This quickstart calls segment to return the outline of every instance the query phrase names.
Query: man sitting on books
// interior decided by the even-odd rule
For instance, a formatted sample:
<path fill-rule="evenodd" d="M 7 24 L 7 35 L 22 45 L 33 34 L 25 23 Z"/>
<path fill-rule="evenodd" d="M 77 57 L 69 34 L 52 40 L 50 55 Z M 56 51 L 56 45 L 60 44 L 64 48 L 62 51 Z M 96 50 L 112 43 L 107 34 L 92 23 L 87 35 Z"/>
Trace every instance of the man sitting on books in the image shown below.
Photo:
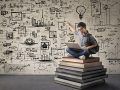
<path fill-rule="evenodd" d="M 99 51 L 99 47 L 97 42 L 96 39 L 92 36 L 93 35 L 89 33 L 87 29 L 86 31 L 86 24 L 83 22 L 79 22 L 77 26 L 77 29 L 79 30 L 75 30 L 72 25 L 68 22 L 65 21 L 65 23 L 73 33 L 79 37 L 79 40 L 77 41 L 81 41 L 77 43 L 80 43 L 81 49 L 69 48 L 66 49 L 67 52 L 71 55 L 76 58 L 84 59 L 89 58 L 90 54 L 94 54 L 98 52 Z"/>

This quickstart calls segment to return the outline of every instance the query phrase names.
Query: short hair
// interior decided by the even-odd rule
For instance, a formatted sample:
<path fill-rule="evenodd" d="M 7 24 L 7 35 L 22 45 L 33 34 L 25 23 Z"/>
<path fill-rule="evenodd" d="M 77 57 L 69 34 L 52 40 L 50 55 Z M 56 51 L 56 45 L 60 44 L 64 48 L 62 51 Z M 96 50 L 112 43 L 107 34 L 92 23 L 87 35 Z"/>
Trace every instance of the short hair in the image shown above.
<path fill-rule="evenodd" d="M 83 22 L 79 22 L 77 26 L 77 27 L 81 27 L 86 28 L 86 24 Z"/>

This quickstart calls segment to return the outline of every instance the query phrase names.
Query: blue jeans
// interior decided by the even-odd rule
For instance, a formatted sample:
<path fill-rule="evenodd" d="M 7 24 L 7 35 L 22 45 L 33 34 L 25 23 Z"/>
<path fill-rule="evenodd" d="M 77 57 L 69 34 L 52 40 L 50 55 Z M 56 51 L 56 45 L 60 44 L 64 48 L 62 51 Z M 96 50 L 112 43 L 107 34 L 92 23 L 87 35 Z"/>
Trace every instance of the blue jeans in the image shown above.
<path fill-rule="evenodd" d="M 80 49 L 79 50 L 77 49 L 71 48 L 67 48 L 66 51 L 74 57 L 76 58 L 80 58 L 78 57 L 84 55 L 87 59 L 89 57 L 90 53 L 88 51 Z"/>

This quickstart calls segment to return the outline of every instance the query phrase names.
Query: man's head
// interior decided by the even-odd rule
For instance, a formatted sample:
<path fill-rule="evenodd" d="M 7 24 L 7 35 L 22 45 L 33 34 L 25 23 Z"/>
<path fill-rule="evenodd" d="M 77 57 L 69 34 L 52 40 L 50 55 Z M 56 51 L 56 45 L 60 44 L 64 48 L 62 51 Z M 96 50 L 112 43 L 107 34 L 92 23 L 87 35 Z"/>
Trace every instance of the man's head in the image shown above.
<path fill-rule="evenodd" d="M 79 31 L 83 34 L 87 33 L 86 26 L 87 25 L 83 22 L 79 22 L 77 26 L 78 30 Z"/>

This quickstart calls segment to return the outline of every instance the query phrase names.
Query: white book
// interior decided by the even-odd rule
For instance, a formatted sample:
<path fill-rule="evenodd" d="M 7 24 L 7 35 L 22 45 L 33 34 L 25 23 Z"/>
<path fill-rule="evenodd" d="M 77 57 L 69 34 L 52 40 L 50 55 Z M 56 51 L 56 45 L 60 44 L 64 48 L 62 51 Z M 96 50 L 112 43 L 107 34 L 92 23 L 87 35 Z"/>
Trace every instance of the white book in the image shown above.
<path fill-rule="evenodd" d="M 73 43 L 75 42 L 71 43 L 65 43 L 67 46 L 68 47 L 70 48 L 81 49 L 81 46 L 77 43 Z"/>

